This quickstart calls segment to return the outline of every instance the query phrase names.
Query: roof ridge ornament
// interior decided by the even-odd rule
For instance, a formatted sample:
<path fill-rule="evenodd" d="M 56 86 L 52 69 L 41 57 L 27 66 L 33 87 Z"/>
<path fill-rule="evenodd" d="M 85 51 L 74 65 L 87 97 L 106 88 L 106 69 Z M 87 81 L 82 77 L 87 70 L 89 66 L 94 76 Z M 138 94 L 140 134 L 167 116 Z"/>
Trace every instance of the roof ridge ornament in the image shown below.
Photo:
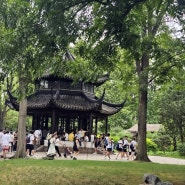
<path fill-rule="evenodd" d="M 53 97 L 55 101 L 56 100 L 57 100 L 60 94 L 60 90 L 58 89 Z"/>

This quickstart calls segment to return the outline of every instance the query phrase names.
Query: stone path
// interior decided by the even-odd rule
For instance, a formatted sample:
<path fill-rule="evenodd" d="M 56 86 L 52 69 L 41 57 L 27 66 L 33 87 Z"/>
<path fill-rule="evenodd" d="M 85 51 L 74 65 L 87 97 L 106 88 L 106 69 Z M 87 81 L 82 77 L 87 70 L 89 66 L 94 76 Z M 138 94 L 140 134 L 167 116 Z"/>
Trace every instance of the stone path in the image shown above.
<path fill-rule="evenodd" d="M 154 162 L 162 164 L 174 164 L 181 165 L 185 165 L 185 159 L 180 159 L 167 157 L 153 156 L 149 156 L 149 159 L 153 162 Z"/>
<path fill-rule="evenodd" d="M 149 159 L 153 162 L 163 164 L 170 164 L 185 165 L 185 159 L 180 159 L 167 157 L 153 156 L 149 156 Z M 108 157 L 106 160 L 102 154 L 79 154 L 77 157 L 77 159 L 82 160 L 92 160 L 105 161 L 109 161 Z M 36 152 L 34 156 L 30 157 L 36 159 L 43 159 L 41 158 L 46 157 L 46 153 L 44 152 Z M 116 155 L 111 155 L 111 157 L 110 161 L 128 162 L 130 161 L 125 158 L 116 160 Z M 67 158 L 61 157 L 57 157 L 56 155 L 55 159 L 58 160 L 73 160 L 68 156 Z M 8 152 L 7 157 L 11 157 L 13 154 L 14 153 L 9 153 Z M 3 160 L 3 158 L 0 158 L 0 160 Z"/>

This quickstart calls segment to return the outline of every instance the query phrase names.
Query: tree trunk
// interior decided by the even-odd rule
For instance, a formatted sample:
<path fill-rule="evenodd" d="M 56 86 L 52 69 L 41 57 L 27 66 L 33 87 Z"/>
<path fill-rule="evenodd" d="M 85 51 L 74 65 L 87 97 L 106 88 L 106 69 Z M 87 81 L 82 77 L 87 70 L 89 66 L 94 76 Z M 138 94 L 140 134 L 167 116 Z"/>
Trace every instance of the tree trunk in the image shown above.
<path fill-rule="evenodd" d="M 150 161 L 147 155 L 146 136 L 146 132 L 147 114 L 147 107 L 148 89 L 148 74 L 149 60 L 147 55 L 145 54 L 143 54 L 142 59 L 140 62 L 136 63 L 137 67 L 137 71 L 139 78 L 139 97 L 138 116 L 138 149 L 137 153 L 136 160 L 149 162 Z"/>
<path fill-rule="evenodd" d="M 180 139 L 181 143 L 184 143 L 184 136 L 183 123 L 183 118 L 182 120 L 181 115 L 179 115 L 179 119 L 178 123 L 179 131 Z"/>
<path fill-rule="evenodd" d="M 4 98 L 1 97 L 0 102 L 1 100 L 0 104 L 1 102 L 0 109 L 0 129 L 5 129 L 4 119 L 6 115 L 6 106 L 4 102 L 5 102 Z M 0 86 L 0 92 L 3 93 L 1 86 L 1 83 Z"/>
<path fill-rule="evenodd" d="M 25 143 L 26 137 L 26 125 L 27 109 L 27 100 L 25 95 L 26 83 L 24 83 L 24 80 L 20 80 L 19 83 L 20 90 L 22 97 L 22 98 L 19 104 L 19 109 L 18 126 L 18 135 L 17 148 L 15 158 L 24 158 L 26 155 L 26 141 Z"/>
<path fill-rule="evenodd" d="M 173 146 L 173 151 L 176 151 L 177 149 L 177 145 L 176 136 L 174 136 L 173 138 L 172 136 L 172 140 L 173 144 L 172 142 Z"/>
<path fill-rule="evenodd" d="M 0 129 L 4 129 L 4 113 L 1 107 L 0 108 Z"/>

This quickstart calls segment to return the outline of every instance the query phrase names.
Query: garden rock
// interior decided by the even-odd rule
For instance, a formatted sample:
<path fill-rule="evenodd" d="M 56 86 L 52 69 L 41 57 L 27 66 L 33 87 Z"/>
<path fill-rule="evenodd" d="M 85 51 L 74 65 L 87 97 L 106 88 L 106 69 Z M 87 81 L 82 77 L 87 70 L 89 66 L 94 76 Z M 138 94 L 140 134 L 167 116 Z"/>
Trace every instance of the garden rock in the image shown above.
<path fill-rule="evenodd" d="M 56 155 L 57 154 L 48 154 L 47 156 L 42 158 L 42 159 L 47 160 L 53 160 Z"/>
<path fill-rule="evenodd" d="M 145 185 L 174 185 L 172 183 L 168 182 L 161 182 L 160 178 L 155 175 L 151 174 L 144 174 L 143 178 Z"/>
<path fill-rule="evenodd" d="M 55 157 L 51 157 L 45 156 L 47 157 L 42 157 L 42 159 L 47 160 L 53 160 L 54 158 Z"/>
<path fill-rule="evenodd" d="M 152 174 L 144 174 L 143 179 L 145 184 L 148 185 L 161 185 L 160 182 L 161 184 L 161 180 L 159 179 L 160 178 Z"/>

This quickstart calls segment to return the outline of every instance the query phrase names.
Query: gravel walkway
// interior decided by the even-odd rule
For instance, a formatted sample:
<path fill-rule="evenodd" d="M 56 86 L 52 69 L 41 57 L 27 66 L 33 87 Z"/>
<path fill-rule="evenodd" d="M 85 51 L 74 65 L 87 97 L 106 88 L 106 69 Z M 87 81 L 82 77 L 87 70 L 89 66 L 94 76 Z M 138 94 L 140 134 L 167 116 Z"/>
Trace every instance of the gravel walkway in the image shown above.
<path fill-rule="evenodd" d="M 121 159 L 120 158 L 116 159 L 116 155 L 111 155 L 111 159 L 110 160 L 107 158 L 106 160 L 105 157 L 103 155 L 99 154 L 79 154 L 77 157 L 77 159 L 82 160 L 92 160 L 107 161 L 117 161 L 124 162 L 128 162 L 130 161 L 125 158 Z M 153 162 L 163 164 L 170 164 L 185 165 L 185 160 L 183 159 L 171 158 L 167 157 L 153 156 L 149 156 L 149 159 Z M 33 156 L 29 158 L 39 159 L 43 159 L 41 158 L 46 157 L 46 153 L 44 152 L 36 152 L 34 156 Z M 61 157 L 57 157 L 56 155 L 55 159 L 58 160 L 73 160 L 68 156 L 67 158 Z M 11 157 L 13 154 L 14 153 L 9 153 L 8 152 L 7 157 Z M 0 160 L 3 160 L 3 158 L 0 158 Z"/>
<path fill-rule="evenodd" d="M 153 162 L 154 162 L 162 164 L 174 164 L 181 165 L 185 165 L 185 160 L 184 159 L 180 159 L 167 157 L 153 156 L 149 156 L 149 159 Z"/>

